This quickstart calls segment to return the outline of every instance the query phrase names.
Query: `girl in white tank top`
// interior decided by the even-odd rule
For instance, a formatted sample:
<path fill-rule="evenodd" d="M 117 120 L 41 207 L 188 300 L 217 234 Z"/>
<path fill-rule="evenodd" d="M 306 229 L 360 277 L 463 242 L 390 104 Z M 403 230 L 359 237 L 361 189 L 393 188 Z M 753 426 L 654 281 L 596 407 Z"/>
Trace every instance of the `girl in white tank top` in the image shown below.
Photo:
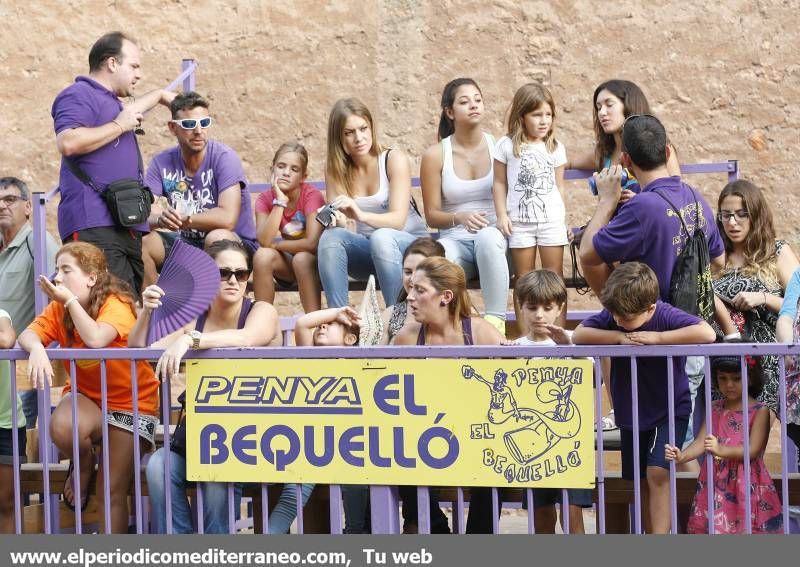
<path fill-rule="evenodd" d="M 442 112 L 439 127 L 439 143 L 427 149 L 421 161 L 421 182 L 427 223 L 440 231 L 440 242 L 445 249 L 447 258 L 462 266 L 468 279 L 479 278 L 488 320 L 503 333 L 508 299 L 509 271 L 506 258 L 507 244 L 505 237 L 495 228 L 496 218 L 492 196 L 493 170 L 492 149 L 494 145 L 493 137 L 480 129 L 484 109 L 481 91 L 472 79 L 460 78 L 446 84 L 442 97 Z"/>

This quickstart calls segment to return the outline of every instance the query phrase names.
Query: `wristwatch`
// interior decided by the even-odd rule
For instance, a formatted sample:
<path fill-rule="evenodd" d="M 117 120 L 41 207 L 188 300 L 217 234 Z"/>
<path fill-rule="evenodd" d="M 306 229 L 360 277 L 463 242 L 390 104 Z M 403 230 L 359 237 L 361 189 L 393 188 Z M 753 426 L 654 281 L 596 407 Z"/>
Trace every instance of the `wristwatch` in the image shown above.
<path fill-rule="evenodd" d="M 279 200 L 276 198 L 274 198 L 272 204 L 274 206 L 285 208 L 288 206 L 288 202 L 286 201 Z"/>
<path fill-rule="evenodd" d="M 193 330 L 186 333 L 192 340 L 191 349 L 195 350 L 199 349 L 200 341 L 203 332 L 197 330 Z"/>

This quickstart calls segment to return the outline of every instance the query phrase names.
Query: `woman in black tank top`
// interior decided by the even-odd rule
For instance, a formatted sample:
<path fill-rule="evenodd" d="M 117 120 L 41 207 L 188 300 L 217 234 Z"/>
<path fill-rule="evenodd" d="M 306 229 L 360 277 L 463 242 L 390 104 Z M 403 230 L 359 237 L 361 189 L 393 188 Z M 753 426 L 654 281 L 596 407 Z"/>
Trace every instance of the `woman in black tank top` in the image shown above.
<path fill-rule="evenodd" d="M 177 374 L 183 357 L 189 349 L 247 346 L 267 346 L 279 333 L 278 317 L 274 306 L 264 302 L 254 302 L 245 296 L 246 285 L 252 269 L 252 255 L 240 242 L 223 240 L 210 245 L 207 251 L 216 262 L 220 273 L 220 289 L 207 310 L 194 321 L 150 346 L 167 348 L 157 363 L 157 375 L 168 380 Z M 171 445 L 170 466 L 170 488 L 172 507 L 172 528 L 174 533 L 193 533 L 192 517 L 186 492 L 185 433 L 184 428 L 184 444 L 180 442 L 179 427 Z M 160 448 L 151 456 L 146 469 L 151 510 L 151 533 L 166 533 L 165 448 Z M 203 494 L 204 533 L 228 533 L 228 496 L 227 483 L 204 483 L 199 487 Z M 164 292 L 156 285 L 151 285 L 143 293 L 143 309 L 129 337 L 129 346 L 139 347 L 146 346 L 147 334 L 151 314 L 159 305 Z M 240 499 L 241 485 L 235 487 L 235 500 Z"/>
<path fill-rule="evenodd" d="M 395 345 L 500 345 L 504 339 L 497 329 L 480 317 L 472 305 L 466 286 L 466 278 L 462 268 L 446 259 L 432 256 L 419 263 L 411 278 L 411 285 L 408 295 L 409 314 L 416 322 L 403 328 L 395 340 Z M 483 488 L 472 488 L 469 512 L 466 529 L 467 533 L 492 533 L 492 501 L 491 490 Z M 416 492 L 413 487 L 399 487 L 404 502 L 403 511 L 405 522 L 404 531 L 415 532 L 417 521 Z M 446 518 L 438 506 L 438 493 L 431 488 L 431 529 L 434 534 L 448 531 Z"/>

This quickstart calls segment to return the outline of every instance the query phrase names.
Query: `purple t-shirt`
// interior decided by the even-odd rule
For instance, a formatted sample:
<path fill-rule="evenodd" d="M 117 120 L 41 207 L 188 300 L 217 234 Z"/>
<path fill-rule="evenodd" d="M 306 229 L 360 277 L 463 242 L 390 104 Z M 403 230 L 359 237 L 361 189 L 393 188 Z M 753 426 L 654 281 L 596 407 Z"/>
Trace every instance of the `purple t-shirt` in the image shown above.
<path fill-rule="evenodd" d="M 154 157 L 149 165 L 145 181 L 155 195 L 165 195 L 169 200 L 172 207 L 187 214 L 195 214 L 218 206 L 220 192 L 237 185 L 241 188 L 241 208 L 234 232 L 243 239 L 255 240 L 256 234 L 254 217 L 252 211 L 250 194 L 241 162 L 238 156 L 231 148 L 220 142 L 208 140 L 203 161 L 193 178 L 186 174 L 179 145 L 161 152 Z M 181 237 L 195 240 L 204 239 L 206 232 L 190 229 L 181 231 Z"/>
<path fill-rule="evenodd" d="M 56 134 L 68 129 L 84 127 L 91 128 L 98 127 L 115 119 L 123 108 L 121 101 L 114 93 L 89 77 L 78 76 L 73 84 L 61 91 L 54 101 L 51 112 Z M 59 182 L 60 198 L 58 209 L 58 227 L 62 239 L 79 230 L 100 227 L 115 226 L 104 201 L 97 192 L 74 176 L 67 166 L 66 157 L 62 157 Z M 98 189 L 103 190 L 111 182 L 126 178 L 142 178 L 139 171 L 135 135 L 130 131 L 121 135 L 115 140 L 89 153 L 71 158 L 92 180 Z M 150 229 L 145 225 L 139 225 L 136 229 L 146 232 Z"/>
<path fill-rule="evenodd" d="M 667 421 L 668 407 L 667 359 L 663 357 L 638 357 L 637 362 L 639 425 L 641 430 L 651 429 Z M 623 428 L 632 429 L 633 423 L 631 385 L 630 359 L 614 357 L 611 363 L 611 387 L 616 423 Z M 663 332 L 687 327 L 700 323 L 701 319 L 663 302 L 657 301 L 654 315 L 647 323 L 637 330 Z M 691 400 L 685 366 L 685 357 L 673 357 L 675 417 L 689 417 L 691 410 Z M 585 327 L 626 332 L 616 324 L 610 312 L 604 309 L 599 313 L 583 320 L 581 325 Z"/>
<path fill-rule="evenodd" d="M 724 246 L 710 207 L 698 190 L 693 190 L 681 181 L 679 176 L 656 179 L 642 189 L 641 193 L 623 205 L 609 223 L 596 233 L 592 241 L 597 253 L 605 263 L 639 261 L 651 267 L 658 277 L 661 299 L 667 302 L 673 267 L 688 237 L 680 221 L 666 201 L 653 192 L 657 190 L 669 200 L 680 212 L 689 231 L 693 234 L 696 226 L 695 196 L 704 213 L 700 216 L 700 227 L 706 235 L 711 259 L 724 254 Z"/>

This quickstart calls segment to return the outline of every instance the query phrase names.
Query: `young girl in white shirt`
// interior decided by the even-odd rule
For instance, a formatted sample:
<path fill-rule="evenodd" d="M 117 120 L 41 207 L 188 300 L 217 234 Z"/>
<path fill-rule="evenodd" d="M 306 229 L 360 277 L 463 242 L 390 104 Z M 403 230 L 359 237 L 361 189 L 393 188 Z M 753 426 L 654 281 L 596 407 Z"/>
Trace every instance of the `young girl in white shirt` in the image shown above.
<path fill-rule="evenodd" d="M 498 141 L 495 151 L 493 195 L 497 218 L 497 226 L 508 238 L 515 275 L 518 279 L 535 268 L 537 249 L 541 257 L 541 268 L 550 270 L 563 277 L 563 247 L 568 243 L 563 195 L 564 168 L 567 160 L 564 146 L 554 137 L 555 104 L 550 90 L 538 83 L 529 83 L 519 88 L 515 94 L 508 117 L 508 133 Z"/>

